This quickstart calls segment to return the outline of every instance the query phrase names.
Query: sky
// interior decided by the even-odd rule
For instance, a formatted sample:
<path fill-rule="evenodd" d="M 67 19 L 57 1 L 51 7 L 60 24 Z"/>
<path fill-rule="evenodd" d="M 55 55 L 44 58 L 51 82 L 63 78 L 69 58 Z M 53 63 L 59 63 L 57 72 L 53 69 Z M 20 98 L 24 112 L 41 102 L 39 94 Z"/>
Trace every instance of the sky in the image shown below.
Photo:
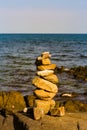
<path fill-rule="evenodd" d="M 87 0 L 0 0 L 0 33 L 87 33 Z"/>

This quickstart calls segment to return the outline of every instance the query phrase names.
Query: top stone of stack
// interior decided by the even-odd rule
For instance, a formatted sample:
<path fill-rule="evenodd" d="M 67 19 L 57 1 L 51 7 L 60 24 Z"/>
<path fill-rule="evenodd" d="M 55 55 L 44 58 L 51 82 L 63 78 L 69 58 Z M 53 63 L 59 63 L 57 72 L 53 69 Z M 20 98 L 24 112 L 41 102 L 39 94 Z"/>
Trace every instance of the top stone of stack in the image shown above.
<path fill-rule="evenodd" d="M 51 56 L 52 55 L 48 52 L 43 52 L 41 55 L 42 58 L 47 59 L 45 58 L 50 58 Z"/>
<path fill-rule="evenodd" d="M 48 52 L 44 52 L 41 54 L 42 55 L 37 58 L 35 63 L 37 67 L 37 69 L 43 71 L 41 70 L 46 70 L 46 69 L 50 70 L 54 70 L 56 68 L 56 64 L 52 64 L 50 60 L 51 56 L 52 55 Z"/>

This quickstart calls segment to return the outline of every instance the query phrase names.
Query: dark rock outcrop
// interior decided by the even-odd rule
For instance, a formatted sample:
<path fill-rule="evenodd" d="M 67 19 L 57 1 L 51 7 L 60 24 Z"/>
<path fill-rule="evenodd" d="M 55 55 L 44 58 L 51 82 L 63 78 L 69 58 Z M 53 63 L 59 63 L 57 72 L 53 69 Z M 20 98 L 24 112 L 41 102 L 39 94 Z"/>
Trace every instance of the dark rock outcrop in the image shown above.
<path fill-rule="evenodd" d="M 23 111 L 23 110 L 26 106 L 24 99 L 24 98 L 20 92 L 12 91 L 8 92 L 0 92 L 0 111 L 2 115 L 12 114 L 16 112 Z"/>

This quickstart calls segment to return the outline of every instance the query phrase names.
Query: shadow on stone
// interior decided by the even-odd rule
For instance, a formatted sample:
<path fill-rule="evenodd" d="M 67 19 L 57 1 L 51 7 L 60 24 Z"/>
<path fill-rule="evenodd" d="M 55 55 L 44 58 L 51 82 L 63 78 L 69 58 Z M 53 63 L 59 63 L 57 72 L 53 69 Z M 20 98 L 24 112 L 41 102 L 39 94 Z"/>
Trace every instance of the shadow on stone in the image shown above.
<path fill-rule="evenodd" d="M 13 122 L 14 126 L 14 130 L 26 130 L 26 127 L 21 120 L 20 121 L 18 117 L 14 115 L 14 119 Z"/>

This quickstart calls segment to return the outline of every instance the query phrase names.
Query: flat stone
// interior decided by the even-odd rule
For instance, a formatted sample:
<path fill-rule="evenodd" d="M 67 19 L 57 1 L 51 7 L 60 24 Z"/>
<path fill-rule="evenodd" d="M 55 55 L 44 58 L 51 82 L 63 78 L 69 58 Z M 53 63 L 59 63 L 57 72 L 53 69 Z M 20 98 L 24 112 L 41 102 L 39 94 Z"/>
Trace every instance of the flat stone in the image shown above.
<path fill-rule="evenodd" d="M 48 65 L 43 65 L 37 66 L 37 69 L 40 70 L 46 70 L 44 69 L 52 70 L 56 70 L 54 69 L 58 66 L 55 64 L 52 64 Z"/>
<path fill-rule="evenodd" d="M 4 118 L 2 123 L 2 127 L 1 125 L 0 130 L 16 130 L 14 129 L 13 116 L 8 115 L 8 117 Z"/>
<path fill-rule="evenodd" d="M 52 70 L 44 70 L 42 71 L 38 71 L 35 73 L 39 76 L 43 76 L 41 77 L 46 76 L 47 76 L 54 73 L 54 71 Z"/>
<path fill-rule="evenodd" d="M 28 116 L 23 115 L 19 113 L 15 113 L 15 122 L 18 122 L 17 124 L 15 123 L 15 128 L 16 126 L 18 130 L 87 130 L 87 112 L 81 112 L 79 113 L 67 113 L 62 117 L 56 117 L 47 115 L 43 115 L 45 116 L 39 120 L 35 120 L 31 118 Z M 21 127 L 18 127 L 19 126 Z"/>
<path fill-rule="evenodd" d="M 41 65 L 50 65 L 51 63 L 50 59 L 48 58 L 44 59 L 46 58 L 38 57 L 35 62 L 36 66 Z"/>
<path fill-rule="evenodd" d="M 49 75 L 43 77 L 43 78 L 55 84 L 59 82 L 58 78 L 55 74 L 51 74 Z"/>
<path fill-rule="evenodd" d="M 46 130 L 43 128 L 42 127 L 40 123 L 40 121 L 35 120 L 27 116 L 20 113 L 15 113 L 14 118 L 15 126 L 15 130 Z M 11 130 L 10 128 L 9 130 Z"/>
<path fill-rule="evenodd" d="M 34 78 L 32 82 L 32 84 L 36 86 L 38 88 L 45 90 L 49 92 L 57 93 L 58 92 L 58 88 L 57 85 L 50 82 L 41 78 L 39 78 L 38 76 Z"/>
<path fill-rule="evenodd" d="M 3 123 L 4 117 L 0 115 L 0 128 L 1 128 Z"/>
<path fill-rule="evenodd" d="M 42 59 L 42 65 L 50 65 L 51 63 L 50 59 L 48 58 L 44 59 Z"/>
<path fill-rule="evenodd" d="M 47 92 L 47 91 L 39 89 L 36 89 L 34 92 L 37 97 L 43 100 L 49 100 L 53 98 L 56 94 L 56 93 Z"/>

